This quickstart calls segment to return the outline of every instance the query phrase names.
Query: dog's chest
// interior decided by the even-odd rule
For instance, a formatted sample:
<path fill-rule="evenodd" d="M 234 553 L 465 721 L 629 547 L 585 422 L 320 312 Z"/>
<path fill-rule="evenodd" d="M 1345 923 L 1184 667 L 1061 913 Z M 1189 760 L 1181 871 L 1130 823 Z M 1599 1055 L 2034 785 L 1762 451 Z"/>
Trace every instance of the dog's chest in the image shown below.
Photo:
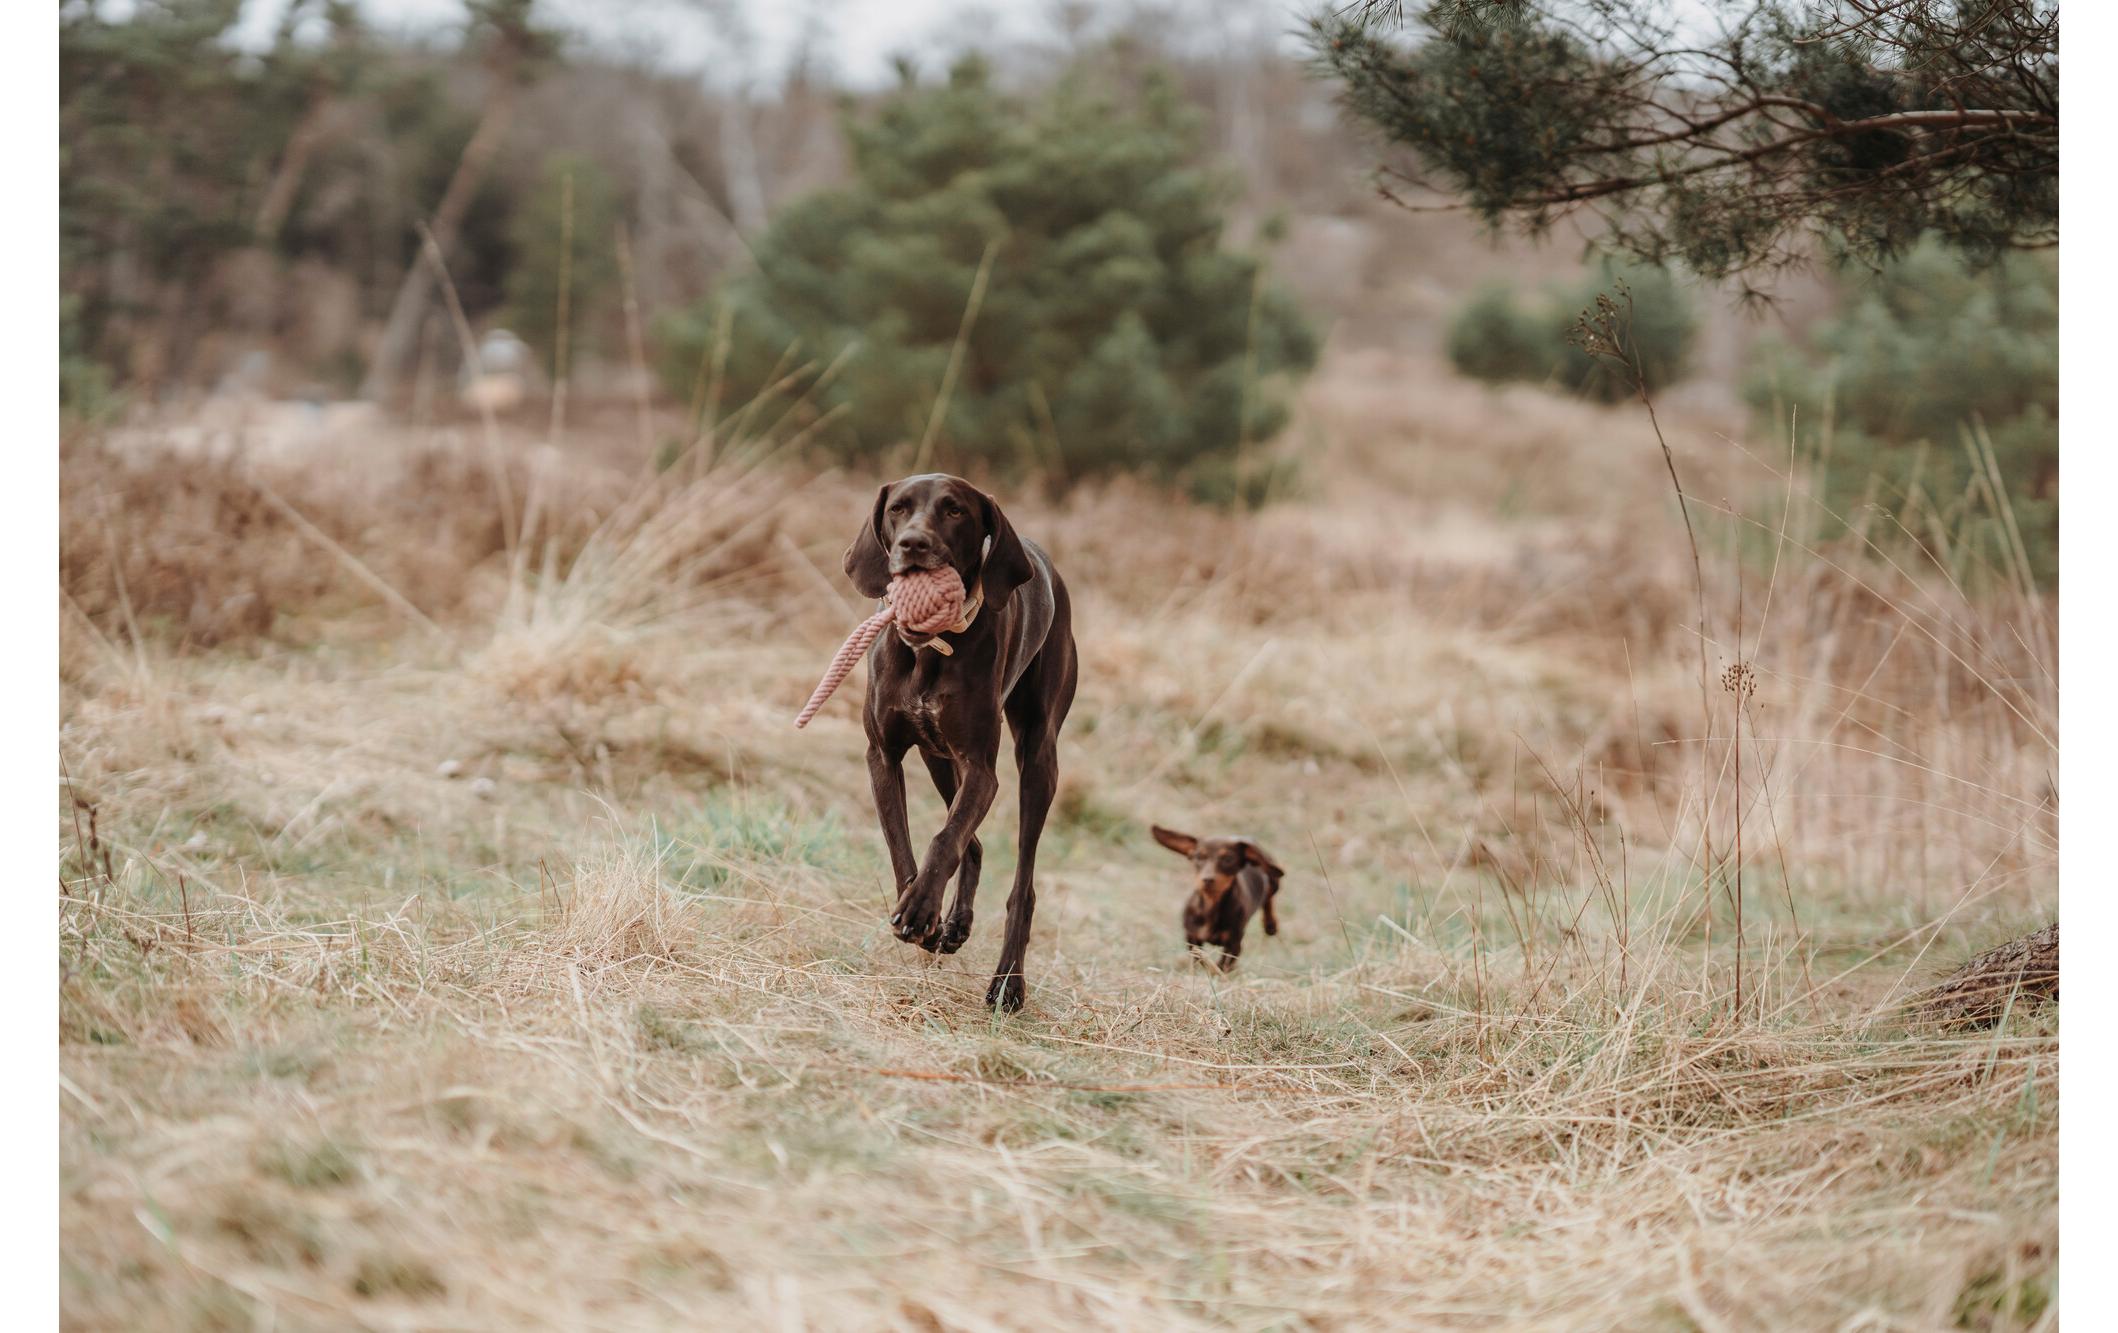
<path fill-rule="evenodd" d="M 920 694 L 905 700 L 900 709 L 901 715 L 919 744 L 926 748 L 947 749 L 943 719 L 945 701 L 940 695 Z"/>
<path fill-rule="evenodd" d="M 1241 935 L 1251 911 L 1239 883 L 1213 898 L 1196 892 L 1187 900 L 1184 917 L 1187 930 L 1222 935 L 1232 932 Z"/>

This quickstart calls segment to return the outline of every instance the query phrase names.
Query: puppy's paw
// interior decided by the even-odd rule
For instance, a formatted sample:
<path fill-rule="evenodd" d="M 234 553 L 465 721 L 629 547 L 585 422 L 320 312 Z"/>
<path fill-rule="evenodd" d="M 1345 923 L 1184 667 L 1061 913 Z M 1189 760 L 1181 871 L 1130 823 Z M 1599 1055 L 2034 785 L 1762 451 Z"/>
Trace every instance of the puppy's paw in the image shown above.
<path fill-rule="evenodd" d="M 989 985 L 986 1000 L 987 1006 L 1009 1013 L 1017 1012 L 1023 1007 L 1026 997 L 1026 986 L 1021 973 L 1012 972 L 1004 974 L 996 974 Z"/>

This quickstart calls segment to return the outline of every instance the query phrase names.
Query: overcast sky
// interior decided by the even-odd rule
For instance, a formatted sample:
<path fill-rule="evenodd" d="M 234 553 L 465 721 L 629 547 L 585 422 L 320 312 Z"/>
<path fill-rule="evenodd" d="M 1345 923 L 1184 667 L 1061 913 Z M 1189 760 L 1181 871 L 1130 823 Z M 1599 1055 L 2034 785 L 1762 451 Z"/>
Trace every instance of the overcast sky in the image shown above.
<path fill-rule="evenodd" d="M 844 86 L 875 87 L 894 80 L 892 56 L 908 53 L 928 72 L 968 49 L 999 51 L 1024 45 L 1055 46 L 1065 38 L 1064 13 L 1073 12 L 1089 37 L 1129 12 L 1154 11 L 1167 35 L 1192 39 L 1203 53 L 1251 49 L 1268 42 L 1296 54 L 1307 16 L 1345 0 L 537 0 L 542 21 L 573 33 L 582 44 L 673 72 L 694 73 L 713 84 L 768 88 L 780 82 L 799 52 L 807 50 L 812 68 Z M 355 0 L 372 25 L 388 31 L 449 41 L 465 22 L 465 0 Z M 1754 0 L 1664 0 L 1665 11 L 1685 34 L 1706 37 L 1730 14 L 1750 11 Z M 293 0 L 244 0 L 236 40 L 249 47 L 266 45 Z M 117 17 L 132 0 L 98 0 L 104 12 Z"/>
<path fill-rule="evenodd" d="M 848 85 L 873 86 L 892 80 L 892 55 L 907 52 L 930 70 L 962 50 L 1055 40 L 1061 36 L 1060 3 L 1047 0 L 540 0 L 546 22 L 572 31 L 588 44 L 675 71 L 694 71 L 716 83 L 775 84 L 806 42 L 814 63 Z M 1229 40 L 1270 39 L 1295 30 L 1306 7 L 1295 0 L 1181 0 L 1178 6 L 1196 12 L 1205 31 Z M 388 31 L 443 36 L 461 27 L 465 11 L 462 0 L 358 0 L 371 23 Z M 238 38 L 246 45 L 266 44 L 292 0 L 245 0 Z M 1109 15 L 1123 8 L 1122 0 L 1086 0 L 1073 8 Z"/>

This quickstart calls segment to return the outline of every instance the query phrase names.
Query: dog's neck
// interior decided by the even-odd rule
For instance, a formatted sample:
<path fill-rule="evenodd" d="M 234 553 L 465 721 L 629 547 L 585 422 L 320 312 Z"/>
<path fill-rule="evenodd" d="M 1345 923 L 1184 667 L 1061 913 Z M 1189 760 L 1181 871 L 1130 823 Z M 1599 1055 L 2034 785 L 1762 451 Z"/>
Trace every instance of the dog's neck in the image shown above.
<path fill-rule="evenodd" d="M 913 649 L 930 648 L 944 656 L 953 656 L 953 646 L 940 636 L 944 633 L 962 633 L 968 629 L 983 606 L 982 579 L 974 582 L 964 602 L 961 615 L 956 622 L 930 636 L 917 638 L 907 633 L 900 624 L 896 628 L 899 638 Z"/>

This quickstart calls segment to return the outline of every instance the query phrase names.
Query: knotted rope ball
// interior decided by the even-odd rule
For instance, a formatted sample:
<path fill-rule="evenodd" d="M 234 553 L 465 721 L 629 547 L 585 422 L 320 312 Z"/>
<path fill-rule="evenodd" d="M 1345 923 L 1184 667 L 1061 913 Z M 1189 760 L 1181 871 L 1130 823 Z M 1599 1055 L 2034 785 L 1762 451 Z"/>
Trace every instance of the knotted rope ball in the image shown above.
<path fill-rule="evenodd" d="M 886 627 L 893 621 L 906 631 L 923 635 L 965 629 L 964 616 L 966 593 L 960 574 L 951 566 L 944 565 L 935 569 L 911 571 L 892 578 L 885 592 L 886 606 L 854 629 L 839 650 L 795 722 L 797 728 L 805 727 Z"/>

